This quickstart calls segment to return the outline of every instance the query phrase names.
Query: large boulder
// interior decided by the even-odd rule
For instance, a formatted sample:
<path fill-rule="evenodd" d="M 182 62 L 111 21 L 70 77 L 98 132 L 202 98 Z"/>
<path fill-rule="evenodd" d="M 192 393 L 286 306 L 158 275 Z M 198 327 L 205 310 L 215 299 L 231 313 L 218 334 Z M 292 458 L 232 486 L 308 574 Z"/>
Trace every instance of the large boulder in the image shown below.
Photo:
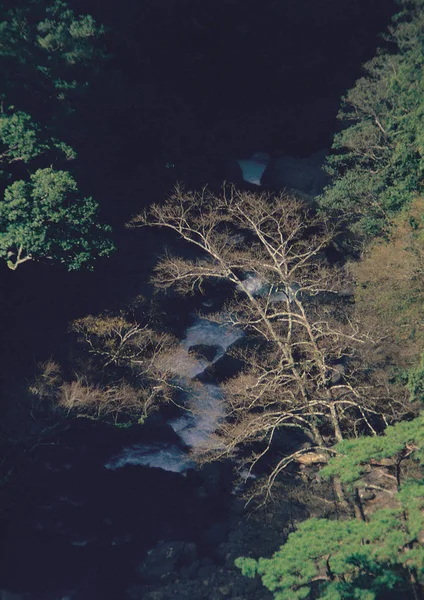
<path fill-rule="evenodd" d="M 188 351 L 190 355 L 194 356 L 196 359 L 205 360 L 208 362 L 212 362 L 219 353 L 223 354 L 223 348 L 217 345 L 201 344 L 196 344 L 189 347 Z"/>
<path fill-rule="evenodd" d="M 255 153 L 250 158 L 244 159 L 236 159 L 242 171 L 243 180 L 248 183 L 256 185 L 261 185 L 261 180 L 270 160 L 270 155 L 266 153 Z"/>
<path fill-rule="evenodd" d="M 225 180 L 238 186 L 243 183 L 243 172 L 241 167 L 237 159 L 231 158 L 227 158 L 222 161 L 222 164 L 221 164 Z"/>
<path fill-rule="evenodd" d="M 309 196 L 313 197 L 321 193 L 327 181 L 326 175 L 322 168 L 327 152 L 326 150 L 322 150 L 305 158 L 301 158 L 290 156 L 284 156 L 272 158 L 264 172 L 261 179 L 261 185 L 276 190 L 287 188 Z"/>
<path fill-rule="evenodd" d="M 182 541 L 160 541 L 149 551 L 147 556 L 143 563 L 137 569 L 137 574 L 147 583 L 157 583 L 159 582 L 166 583 L 176 579 L 178 570 L 182 567 L 187 567 L 196 560 L 197 553 L 196 544 Z"/>

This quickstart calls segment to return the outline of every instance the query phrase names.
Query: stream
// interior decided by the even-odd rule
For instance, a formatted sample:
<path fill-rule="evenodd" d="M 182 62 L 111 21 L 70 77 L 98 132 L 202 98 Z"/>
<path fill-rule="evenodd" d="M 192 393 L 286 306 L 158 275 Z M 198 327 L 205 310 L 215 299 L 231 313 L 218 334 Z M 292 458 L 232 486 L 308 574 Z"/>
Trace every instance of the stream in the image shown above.
<path fill-rule="evenodd" d="M 244 335 L 241 330 L 233 327 L 220 325 L 203 318 L 197 318 L 192 325 L 187 328 L 185 337 L 181 342 L 173 366 L 178 385 L 183 389 L 187 408 L 183 415 L 169 421 L 169 424 L 178 436 L 185 448 L 200 449 L 216 429 L 217 424 L 224 414 L 222 403 L 223 399 L 219 385 L 213 384 L 193 383 L 193 381 L 223 357 L 231 346 Z M 154 445 L 134 444 L 123 449 L 118 455 L 111 458 L 105 465 L 107 469 L 115 469 L 128 465 L 143 465 L 180 473 L 195 467 L 185 451 L 174 444 L 162 445 Z M 189 352 L 197 347 L 206 347 L 213 351 L 209 361 L 206 357 L 197 357 Z"/>
<path fill-rule="evenodd" d="M 154 414 L 143 425 L 122 429 L 82 419 L 71 420 L 64 430 L 46 437 L 45 441 L 33 450 L 29 463 L 17 474 L 14 489 L 8 501 L 8 518 L 1 533 L 7 541 L 0 564 L 0 588 L 15 594 L 9 600 L 69 600 L 122 599 L 140 564 L 145 566 L 153 549 L 159 544 L 158 565 L 167 564 L 159 549 L 165 544 L 176 543 L 190 549 L 188 561 L 201 567 L 224 560 L 217 550 L 227 540 L 229 519 L 234 501 L 231 465 L 227 463 L 208 465 L 199 470 L 190 458 L 190 450 L 198 450 L 210 442 L 218 424 L 225 415 L 223 393 L 214 375 L 215 370 L 225 368 L 231 348 L 243 340 L 243 330 L 229 325 L 223 325 L 193 313 L 173 357 L 172 370 L 181 393 L 181 408 Z M 272 302 L 286 301 L 296 290 L 270 289 L 269 284 L 246 272 L 243 284 L 254 295 L 267 294 Z M 250 162 L 240 163 L 246 182 L 258 186 L 266 173 L 268 161 L 263 154 L 255 154 Z M 203 301 L 200 307 L 189 306 L 190 312 L 198 308 L 207 313 L 216 309 L 212 298 Z M 141 580 L 148 583 L 150 575 L 142 570 Z"/>

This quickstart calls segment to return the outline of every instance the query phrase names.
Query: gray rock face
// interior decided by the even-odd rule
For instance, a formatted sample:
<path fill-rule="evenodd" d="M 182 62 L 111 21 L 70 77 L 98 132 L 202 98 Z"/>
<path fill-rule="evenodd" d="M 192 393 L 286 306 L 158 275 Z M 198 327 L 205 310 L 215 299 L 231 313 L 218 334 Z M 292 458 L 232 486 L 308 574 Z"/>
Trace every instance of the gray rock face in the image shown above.
<path fill-rule="evenodd" d="M 261 185 L 276 190 L 287 188 L 294 190 L 313 197 L 321 193 L 327 181 L 327 177 L 322 168 L 327 152 L 326 150 L 321 150 L 306 158 L 299 158 L 288 156 L 277 157 L 271 159 L 261 178 Z"/>
<path fill-rule="evenodd" d="M 261 178 L 270 160 L 270 155 L 266 153 L 256 153 L 247 159 L 237 159 L 242 171 L 243 180 L 248 183 L 255 185 L 261 185 Z"/>
<path fill-rule="evenodd" d="M 176 578 L 178 569 L 184 566 L 188 566 L 195 561 L 197 552 L 195 544 L 181 541 L 169 542 L 160 541 L 148 554 L 145 560 L 137 569 L 137 573 L 146 583 L 164 583 L 172 581 Z"/>
<path fill-rule="evenodd" d="M 222 161 L 223 179 L 233 184 L 240 185 L 243 183 L 243 173 L 240 165 L 237 159 L 231 158 L 227 158 Z"/>
<path fill-rule="evenodd" d="M 216 356 L 218 352 L 223 351 L 222 347 L 215 345 L 199 344 L 191 346 L 188 350 L 189 354 L 194 355 L 198 359 L 204 359 L 209 362 L 212 362 Z"/>

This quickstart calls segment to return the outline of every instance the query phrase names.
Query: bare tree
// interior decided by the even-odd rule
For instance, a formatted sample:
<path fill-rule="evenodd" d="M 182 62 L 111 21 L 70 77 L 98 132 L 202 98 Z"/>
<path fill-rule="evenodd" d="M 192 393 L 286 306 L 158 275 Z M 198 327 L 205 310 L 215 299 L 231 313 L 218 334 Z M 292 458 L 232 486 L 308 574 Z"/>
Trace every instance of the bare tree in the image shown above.
<path fill-rule="evenodd" d="M 238 191 L 232 187 L 224 187 L 222 195 L 214 195 L 205 188 L 200 192 L 187 192 L 179 186 L 165 204 L 152 206 L 149 212 L 135 218 L 130 225 L 163 227 L 173 230 L 187 242 L 198 249 L 198 258 L 191 259 L 167 256 L 157 266 L 154 278 L 155 285 L 165 290 L 172 287 L 184 295 L 201 290 L 205 281 L 226 281 L 233 284 L 234 292 L 223 312 L 214 316 L 215 320 L 241 327 L 247 333 L 248 347 L 240 354 L 245 367 L 224 385 L 226 417 L 217 429 L 216 436 L 204 450 L 206 456 L 234 456 L 241 447 L 261 440 L 262 450 L 250 455 L 252 465 L 268 451 L 277 430 L 283 427 L 300 428 L 312 437 L 318 449 L 325 448 L 347 435 L 354 435 L 365 430 L 375 435 L 379 426 L 390 421 L 404 410 L 402 393 L 393 396 L 381 368 L 372 365 L 372 339 L 361 331 L 355 320 L 349 296 L 352 287 L 343 268 L 330 265 L 325 253 L 334 236 L 334 229 L 327 223 L 319 219 L 299 200 L 284 193 L 277 196 Z M 296 457 L 285 457 L 275 466 L 271 478 L 275 478 L 284 466 Z"/>
<path fill-rule="evenodd" d="M 142 420 L 164 403 L 172 399 L 176 388 L 175 375 L 170 367 L 172 363 L 169 357 L 174 355 L 177 348 L 176 341 L 171 335 L 155 331 L 147 325 L 130 318 L 124 313 L 116 315 L 89 315 L 73 322 L 71 330 L 78 334 L 78 338 L 91 359 L 80 363 L 80 374 L 70 383 L 62 386 L 58 399 L 58 404 L 70 411 L 93 415 L 99 418 L 112 417 L 116 420 L 121 415 L 131 416 L 135 415 Z"/>
<path fill-rule="evenodd" d="M 110 420 L 116 423 L 123 417 L 129 418 L 135 417 L 140 424 L 167 396 L 159 386 L 151 387 L 146 385 L 136 386 L 124 381 L 113 384 L 101 386 L 92 383 L 86 377 L 76 376 L 72 381 L 64 383 L 58 388 L 56 396 L 56 406 L 65 409 L 67 414 L 75 414 L 96 419 Z"/>
<path fill-rule="evenodd" d="M 71 330 L 76 333 L 79 344 L 71 362 L 72 373 L 67 376 L 56 363 L 50 362 L 40 366 L 40 373 L 30 389 L 33 396 L 49 402 L 52 406 L 69 414 L 117 422 L 122 419 L 142 421 L 150 414 L 164 403 L 173 399 L 178 385 L 172 367 L 177 348 L 176 341 L 172 336 L 155 331 L 146 325 L 138 322 L 123 312 L 117 315 L 108 314 L 90 315 L 72 322 Z"/>

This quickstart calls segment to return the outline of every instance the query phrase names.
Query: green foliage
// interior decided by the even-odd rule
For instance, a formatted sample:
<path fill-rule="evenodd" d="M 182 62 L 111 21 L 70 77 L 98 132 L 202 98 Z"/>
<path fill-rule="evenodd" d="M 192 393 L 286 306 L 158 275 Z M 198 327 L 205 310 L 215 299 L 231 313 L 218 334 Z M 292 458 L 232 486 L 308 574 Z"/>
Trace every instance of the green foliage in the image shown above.
<path fill-rule="evenodd" d="M 319 199 L 321 209 L 333 215 L 344 218 L 349 230 L 362 238 L 370 238 L 383 230 L 391 216 L 408 203 L 421 188 L 424 164 L 424 71 L 422 67 L 424 56 L 424 7 L 421 0 L 409 0 L 404 2 L 405 10 L 398 14 L 390 31 L 390 41 L 398 47 L 396 52 L 381 51 L 376 57 L 365 65 L 365 76 L 359 80 L 343 99 L 339 118 L 348 126 L 334 138 L 333 153 L 328 160 L 327 169 L 333 180 Z"/>
<path fill-rule="evenodd" d="M 417 586 L 424 586 L 424 547 L 422 543 L 422 535 L 424 531 L 424 479 L 406 481 L 396 495 L 394 508 L 382 508 L 371 514 L 368 521 L 355 519 L 336 521 L 312 518 L 301 523 L 296 531 L 289 535 L 287 541 L 271 559 L 238 558 L 235 562 L 244 575 L 250 577 L 261 576 L 263 584 L 274 593 L 276 600 L 296 600 L 317 598 L 321 600 L 385 600 L 392 591 L 398 594 L 412 592 L 411 596 L 416 597 Z M 412 421 L 399 423 L 387 428 L 384 435 L 339 442 L 336 447 L 337 454 L 321 472 L 324 477 L 339 477 L 343 483 L 350 485 L 357 481 L 369 466 L 371 460 L 377 461 L 389 457 L 401 457 L 406 452 L 422 464 L 424 460 L 424 414 Z"/>
<path fill-rule="evenodd" d="M 57 0 L 51 6 L 46 9 L 47 18 L 37 24 L 37 34 L 36 41 L 42 49 L 51 54 L 55 53 L 59 55 L 61 60 L 70 65 L 85 64 L 92 61 L 99 51 L 93 41 L 104 33 L 103 27 L 99 27 L 91 15 L 84 15 L 76 17 L 63 1 Z"/>
<path fill-rule="evenodd" d="M 2 61 L 3 91 L 12 103 L 26 101 L 36 91 L 44 97 L 44 101 L 63 100 L 68 96 L 69 92 L 85 86 L 83 67 L 94 67 L 98 58 L 104 57 L 104 51 L 99 41 L 104 33 L 103 27 L 97 25 L 91 15 L 76 16 L 63 0 L 53 0 L 47 3 L 40 0 L 29 2 L 22 0 L 16 2 L 12 9 L 7 9 L 4 2 L 0 2 L 1 13 L 3 20 L 0 24 L 0 60 Z"/>
<path fill-rule="evenodd" d="M 337 455 L 329 460 L 328 465 L 323 468 L 321 472 L 322 476 L 326 477 L 339 476 L 342 483 L 350 485 L 358 480 L 368 467 L 371 460 L 379 460 L 399 456 L 407 449 L 417 459 L 424 463 L 424 414 L 412 420 L 400 422 L 392 426 L 387 427 L 383 435 L 341 441 L 336 446 Z"/>
<path fill-rule="evenodd" d="M 6 259 L 9 267 L 13 269 L 29 259 L 50 259 L 66 264 L 69 269 L 77 269 L 84 265 L 89 266 L 96 257 L 109 254 L 113 249 L 108 237 L 109 228 L 98 223 L 98 205 L 90 198 L 80 198 L 75 180 L 70 172 L 63 170 L 64 162 L 77 158 L 74 149 L 62 137 L 67 130 L 71 136 L 71 127 L 67 122 L 73 111 L 72 97 L 85 89 L 90 69 L 95 69 L 97 60 L 105 54 L 98 42 L 104 32 L 90 15 L 76 16 L 63 0 L 54 0 L 50 2 L 18 0 L 11 9 L 0 0 L 0 7 L 3 20 L 0 24 L 0 162 L 3 169 L 0 173 L 0 184 L 4 198 L 0 203 L 0 256 Z"/>
<path fill-rule="evenodd" d="M 89 263 L 97 256 L 107 255 L 112 250 L 112 246 L 106 235 L 110 228 L 96 224 L 97 204 L 90 198 L 79 198 L 76 182 L 68 172 L 49 168 L 37 170 L 30 178 L 30 182 L 16 181 L 5 190 L 4 200 L 0 205 L 0 255 L 9 260 L 10 268 L 16 268 L 20 262 L 30 259 L 48 258 L 66 264 L 69 269 L 78 269 L 84 264 Z"/>
<path fill-rule="evenodd" d="M 420 364 L 414 368 L 410 369 L 408 373 L 408 380 L 407 385 L 410 392 L 412 400 L 418 400 L 424 403 L 424 352 L 421 356 Z"/>
<path fill-rule="evenodd" d="M 2 145 L 0 156 L 0 162 L 7 164 L 19 161 L 28 163 L 40 155 L 49 151 L 58 151 L 67 160 L 73 160 L 76 156 L 75 151 L 68 145 L 64 142 L 55 138 L 49 136 L 47 132 L 42 130 L 41 126 L 33 120 L 31 116 L 21 111 L 7 113 L 3 112 L 0 116 L 0 141 Z"/>
<path fill-rule="evenodd" d="M 398 509 L 383 509 L 374 513 L 368 522 L 357 520 L 335 521 L 311 518 L 301 524 L 296 532 L 290 534 L 286 543 L 271 559 L 238 558 L 236 564 L 246 576 L 260 575 L 265 586 L 274 593 L 276 600 L 295 600 L 315 598 L 322 600 L 372 600 L 385 598 L 388 590 L 401 590 L 407 588 L 411 570 L 420 580 L 424 575 L 424 547 L 416 542 L 417 536 L 424 527 L 424 481 L 406 483 L 399 495 L 400 505 Z"/>
<path fill-rule="evenodd" d="M 13 114 L 1 114 L 0 119 L 0 139 L 4 147 L 4 149 L 0 156 L 0 160 L 11 162 L 20 160 L 27 162 L 33 159 L 41 152 L 43 148 L 38 139 L 39 127 L 31 118 L 28 114 L 19 111 Z"/>

